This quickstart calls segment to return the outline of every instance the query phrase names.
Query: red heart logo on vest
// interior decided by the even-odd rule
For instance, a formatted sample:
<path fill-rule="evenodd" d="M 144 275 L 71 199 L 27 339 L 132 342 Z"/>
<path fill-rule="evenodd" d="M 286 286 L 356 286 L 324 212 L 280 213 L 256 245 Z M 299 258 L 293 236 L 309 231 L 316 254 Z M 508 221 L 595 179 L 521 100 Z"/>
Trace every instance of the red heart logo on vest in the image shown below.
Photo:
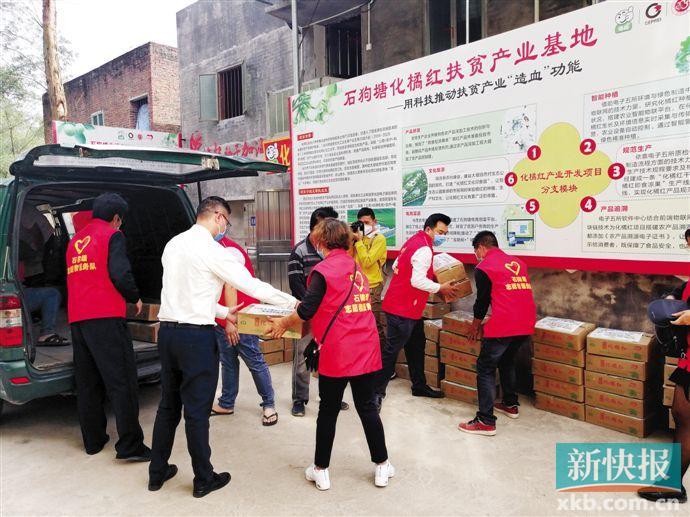
<path fill-rule="evenodd" d="M 362 290 L 363 292 L 364 282 L 364 278 L 361 272 L 357 271 L 354 277 L 354 288 L 355 286 L 361 294 Z M 353 279 L 352 273 L 350 276 L 350 281 L 352 281 Z"/>
<path fill-rule="evenodd" d="M 74 245 L 75 249 L 79 255 L 80 255 L 90 242 L 90 236 L 87 236 L 84 238 L 76 241 Z"/>
<path fill-rule="evenodd" d="M 505 264 L 505 268 L 511 272 L 514 274 L 512 275 L 518 275 L 520 271 L 520 266 L 518 262 L 514 261 Z"/>

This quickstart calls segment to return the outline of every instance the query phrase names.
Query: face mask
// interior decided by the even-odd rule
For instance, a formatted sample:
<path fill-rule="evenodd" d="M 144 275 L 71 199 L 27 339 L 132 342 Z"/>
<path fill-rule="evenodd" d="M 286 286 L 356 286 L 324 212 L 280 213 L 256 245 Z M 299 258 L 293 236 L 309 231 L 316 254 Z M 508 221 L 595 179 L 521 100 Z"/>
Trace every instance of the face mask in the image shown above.
<path fill-rule="evenodd" d="M 446 236 L 437 234 L 434 237 L 433 241 L 433 245 L 436 246 L 440 246 L 446 242 Z"/>
<path fill-rule="evenodd" d="M 225 229 L 224 229 L 219 233 L 214 236 L 214 240 L 217 242 L 220 242 L 224 236 L 226 231 L 227 231 L 227 225 Z M 219 230 L 221 230 L 220 224 L 218 227 Z"/>
<path fill-rule="evenodd" d="M 325 257 L 325 256 L 321 250 L 320 249 L 316 249 L 317 255 L 322 259 L 326 258 Z"/>
<path fill-rule="evenodd" d="M 477 255 L 476 251 L 474 254 L 475 254 L 475 258 L 476 257 L 478 262 L 481 262 L 483 259 Z"/>
<path fill-rule="evenodd" d="M 372 231 L 373 233 L 374 227 L 371 225 L 366 225 L 365 223 L 364 228 L 364 235 L 369 235 Z"/>

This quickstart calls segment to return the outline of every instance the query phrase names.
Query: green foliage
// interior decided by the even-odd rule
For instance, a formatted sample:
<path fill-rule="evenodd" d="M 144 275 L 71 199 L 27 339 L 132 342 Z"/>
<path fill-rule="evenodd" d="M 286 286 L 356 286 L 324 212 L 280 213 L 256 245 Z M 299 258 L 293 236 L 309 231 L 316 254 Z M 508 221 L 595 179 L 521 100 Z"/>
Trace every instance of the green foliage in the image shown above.
<path fill-rule="evenodd" d="M 292 104 L 292 110 L 294 115 L 293 122 L 296 126 L 303 122 L 315 122 L 324 123 L 328 116 L 332 115 L 330 108 L 330 100 L 338 93 L 337 84 L 333 83 L 322 89 L 300 93 Z M 319 92 L 324 94 L 317 102 L 315 106 L 312 103 L 312 95 L 318 97 Z"/>
<path fill-rule="evenodd" d="M 0 101 L 0 177 L 9 177 L 9 166 L 21 155 L 37 145 L 41 145 L 44 141 L 42 120 L 39 116 L 28 114 L 17 107 L 16 103 L 2 97 Z"/>

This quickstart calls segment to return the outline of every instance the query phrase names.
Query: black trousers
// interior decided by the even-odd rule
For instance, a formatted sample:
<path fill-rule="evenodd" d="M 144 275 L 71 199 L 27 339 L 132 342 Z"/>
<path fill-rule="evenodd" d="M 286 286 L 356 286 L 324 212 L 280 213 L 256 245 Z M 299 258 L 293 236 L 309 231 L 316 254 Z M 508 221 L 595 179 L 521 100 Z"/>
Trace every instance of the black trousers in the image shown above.
<path fill-rule="evenodd" d="M 211 481 L 213 476 L 213 467 L 210 461 L 211 451 L 209 443 L 209 417 L 212 406 L 219 374 L 219 355 L 213 326 L 180 326 L 163 322 L 159 331 L 158 344 L 161 363 L 161 382 L 162 394 L 154 425 L 152 449 L 152 459 L 149 469 L 150 480 L 162 480 L 166 472 L 174 441 L 175 433 L 184 408 L 185 428 L 188 451 L 192 460 L 195 487 L 204 485 Z"/>
<path fill-rule="evenodd" d="M 500 379 L 503 398 L 503 403 L 509 406 L 519 405 L 516 386 L 515 357 L 521 346 L 529 340 L 529 336 L 513 336 L 498 338 L 482 338 L 481 350 L 477 362 L 477 381 L 479 410 L 476 416 L 486 424 L 495 425 L 496 419 L 493 409 L 496 396 L 496 368 L 499 369 Z"/>
<path fill-rule="evenodd" d="M 124 318 L 102 318 L 72 323 L 71 328 L 78 411 L 84 445 L 87 453 L 93 453 L 101 449 L 107 438 L 106 432 L 107 420 L 104 408 L 106 396 L 110 400 L 116 423 L 119 438 L 115 446 L 118 456 L 130 456 L 142 453 L 146 448 L 143 443 L 143 433 L 138 420 L 139 415 L 137 373 L 133 346 Z"/>
<path fill-rule="evenodd" d="M 375 388 L 378 372 L 352 377 L 329 377 L 319 374 L 319 387 L 320 403 L 317 421 L 315 458 L 314 462 L 317 467 L 324 468 L 329 467 L 337 420 L 345 388 L 350 383 L 355 406 L 363 426 L 372 462 L 383 463 L 388 459 L 383 425 L 380 418 L 375 401 Z"/>
<path fill-rule="evenodd" d="M 424 370 L 425 337 L 424 330 L 424 324 L 422 319 L 417 320 L 386 313 L 387 322 L 387 332 L 386 341 L 382 351 L 382 368 L 376 389 L 378 398 L 383 399 L 386 394 L 386 389 L 391 376 L 394 372 L 396 360 L 400 350 L 404 348 L 412 384 L 412 390 L 423 389 L 426 385 Z"/>

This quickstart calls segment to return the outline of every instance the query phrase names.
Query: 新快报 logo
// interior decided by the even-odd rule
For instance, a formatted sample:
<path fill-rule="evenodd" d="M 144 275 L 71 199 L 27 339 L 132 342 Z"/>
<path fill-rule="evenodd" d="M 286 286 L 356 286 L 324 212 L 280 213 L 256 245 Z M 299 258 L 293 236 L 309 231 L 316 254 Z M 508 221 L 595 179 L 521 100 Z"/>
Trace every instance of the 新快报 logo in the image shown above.
<path fill-rule="evenodd" d="M 659 490 L 677 491 L 681 489 L 680 468 L 680 445 L 676 443 L 557 443 L 556 448 L 556 490 L 561 491 L 591 492 L 596 491 L 620 492 L 635 491 L 642 487 L 654 486 Z"/>

